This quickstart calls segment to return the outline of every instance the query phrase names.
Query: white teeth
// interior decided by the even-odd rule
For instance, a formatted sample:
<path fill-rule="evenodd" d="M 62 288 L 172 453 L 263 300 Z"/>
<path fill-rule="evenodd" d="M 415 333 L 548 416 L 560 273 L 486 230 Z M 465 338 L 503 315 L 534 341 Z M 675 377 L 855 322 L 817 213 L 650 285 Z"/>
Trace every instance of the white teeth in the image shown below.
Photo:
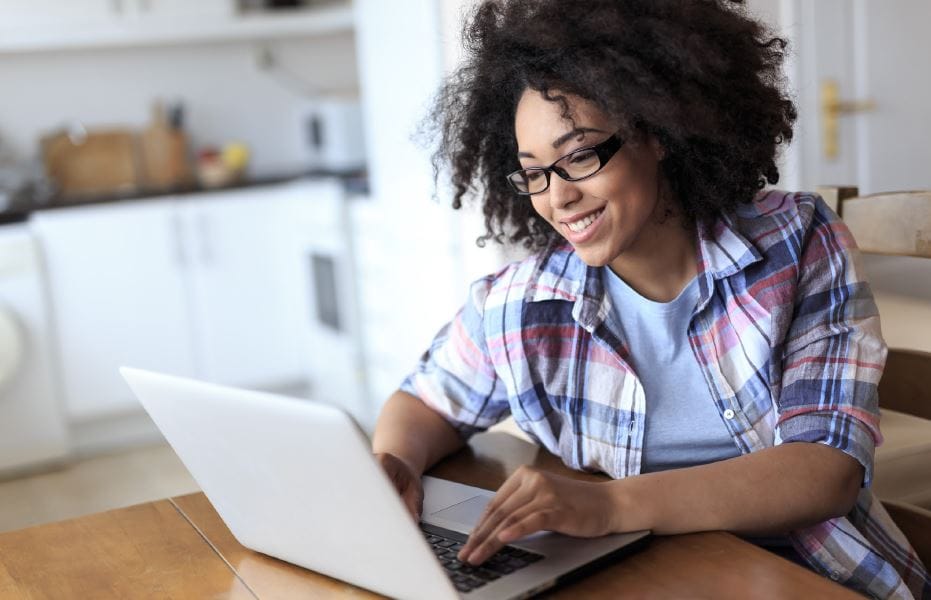
<path fill-rule="evenodd" d="M 604 210 L 592 214 L 584 218 L 566 225 L 574 232 L 578 233 L 584 230 L 594 222 L 600 215 Z"/>

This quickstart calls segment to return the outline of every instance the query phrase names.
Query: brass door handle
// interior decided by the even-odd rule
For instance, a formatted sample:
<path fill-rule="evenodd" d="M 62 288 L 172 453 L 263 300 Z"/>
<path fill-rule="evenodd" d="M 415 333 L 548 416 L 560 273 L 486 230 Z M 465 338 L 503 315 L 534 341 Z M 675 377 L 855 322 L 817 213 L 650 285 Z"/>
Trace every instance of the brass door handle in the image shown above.
<path fill-rule="evenodd" d="M 821 86 L 821 102 L 823 145 L 823 150 L 825 158 L 832 160 L 837 158 L 839 152 L 838 148 L 839 126 L 838 120 L 841 115 L 870 111 L 876 109 L 876 104 L 873 100 L 857 101 L 840 100 L 839 87 L 835 80 L 825 80 Z"/>

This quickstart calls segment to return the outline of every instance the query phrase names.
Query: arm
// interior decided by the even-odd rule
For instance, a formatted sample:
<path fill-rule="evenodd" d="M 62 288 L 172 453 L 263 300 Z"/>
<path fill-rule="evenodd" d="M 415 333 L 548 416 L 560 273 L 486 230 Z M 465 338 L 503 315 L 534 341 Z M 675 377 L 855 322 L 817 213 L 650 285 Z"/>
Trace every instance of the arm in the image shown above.
<path fill-rule="evenodd" d="M 714 530 L 721 530 L 750 535 L 776 535 L 846 514 L 854 504 L 863 478 L 863 467 L 857 460 L 832 447 L 809 443 L 791 443 L 715 463 L 604 482 L 582 482 L 523 466 L 509 478 L 489 505 L 459 556 L 461 560 L 479 565 L 505 544 L 540 530 L 556 531 L 580 537 L 594 537 L 607 534 L 649 529 L 658 534 L 675 534 Z"/>
<path fill-rule="evenodd" d="M 441 329 L 415 371 L 402 384 L 401 388 L 388 399 L 379 417 L 373 439 L 373 452 L 416 519 L 422 510 L 423 492 L 420 476 L 440 459 L 462 447 L 471 434 L 485 429 L 505 416 L 509 408 L 506 392 L 493 367 L 484 340 L 482 307 L 493 278 L 486 278 L 473 284 L 471 298 L 450 323 Z"/>
<path fill-rule="evenodd" d="M 378 454 L 391 454 L 404 461 L 417 476 L 421 475 L 430 467 L 444 457 L 463 447 L 465 442 L 452 426 L 442 417 L 416 397 L 400 390 L 391 395 L 385 404 L 379 416 L 373 437 L 373 453 Z"/>
<path fill-rule="evenodd" d="M 838 450 L 821 444 L 789 443 L 720 462 L 645 475 L 611 482 L 614 522 L 610 528 L 614 531 L 650 529 L 659 534 L 673 534 L 711 530 L 724 530 L 747 535 L 777 535 L 847 514 L 855 503 L 863 478 L 863 468 L 857 460 Z"/>

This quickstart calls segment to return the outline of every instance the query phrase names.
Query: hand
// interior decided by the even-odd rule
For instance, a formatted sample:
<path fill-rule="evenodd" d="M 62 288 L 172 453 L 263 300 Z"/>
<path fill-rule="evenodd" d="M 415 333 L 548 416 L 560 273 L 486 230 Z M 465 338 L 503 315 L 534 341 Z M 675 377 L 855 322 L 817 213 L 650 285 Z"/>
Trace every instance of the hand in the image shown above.
<path fill-rule="evenodd" d="M 376 453 L 374 456 L 388 476 L 415 520 L 419 522 L 422 510 L 424 493 L 421 479 L 414 469 L 404 460 L 390 453 Z"/>
<path fill-rule="evenodd" d="M 486 509 L 458 556 L 459 560 L 479 565 L 508 543 L 541 530 L 554 531 L 578 537 L 595 537 L 612 533 L 612 514 L 615 509 L 608 483 L 582 482 L 542 471 L 525 465 L 520 467 L 501 487 Z"/>

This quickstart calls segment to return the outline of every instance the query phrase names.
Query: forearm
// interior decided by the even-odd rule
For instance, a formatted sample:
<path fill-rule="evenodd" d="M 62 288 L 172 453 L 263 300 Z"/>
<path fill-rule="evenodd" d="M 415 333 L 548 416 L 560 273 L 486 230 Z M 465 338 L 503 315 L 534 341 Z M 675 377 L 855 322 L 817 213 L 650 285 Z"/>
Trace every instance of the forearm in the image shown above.
<path fill-rule="evenodd" d="M 713 530 L 723 530 L 746 535 L 777 535 L 848 513 L 855 500 L 863 477 L 863 467 L 854 459 L 833 448 L 812 443 L 789 443 L 724 461 L 688 468 L 642 475 L 609 483 L 614 488 L 616 531 L 650 529 L 659 534 L 672 534 Z"/>
<path fill-rule="evenodd" d="M 438 414 L 417 398 L 403 391 L 396 391 L 386 402 L 377 421 L 372 444 L 374 453 L 390 453 L 407 462 L 416 472 L 421 474 L 441 459 L 464 446 L 464 442 L 455 429 Z"/>

